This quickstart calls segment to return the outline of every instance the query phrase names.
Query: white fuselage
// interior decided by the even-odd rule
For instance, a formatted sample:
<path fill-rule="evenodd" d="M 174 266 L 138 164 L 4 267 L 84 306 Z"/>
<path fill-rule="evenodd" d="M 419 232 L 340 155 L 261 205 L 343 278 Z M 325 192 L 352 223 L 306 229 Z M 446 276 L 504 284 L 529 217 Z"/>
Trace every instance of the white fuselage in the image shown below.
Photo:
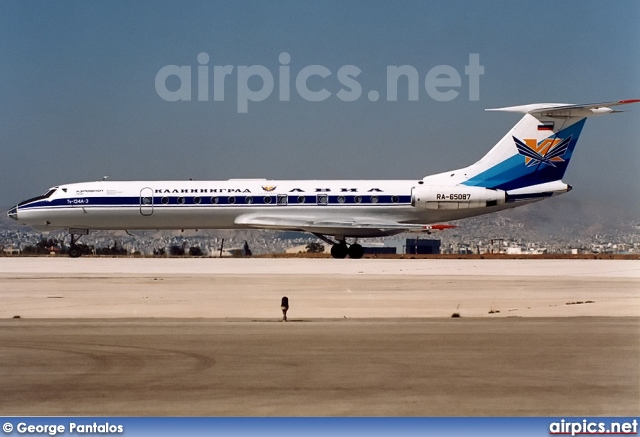
<path fill-rule="evenodd" d="M 345 234 L 352 237 L 390 235 L 403 231 L 399 229 L 378 229 L 353 227 L 345 232 L 336 229 L 335 223 L 378 223 L 427 224 L 458 219 L 496 211 L 517 205 L 505 204 L 477 207 L 464 206 L 463 202 L 450 201 L 444 206 L 433 208 L 415 206 L 414 188 L 423 186 L 424 181 L 408 180 L 379 180 L 361 181 L 345 180 L 277 181 L 250 179 L 223 181 L 144 181 L 92 182 L 61 185 L 48 198 L 27 201 L 17 207 L 16 214 L 19 221 L 41 231 L 60 229 L 105 230 L 184 229 L 229 229 L 264 228 L 302 230 L 328 235 Z M 314 222 L 316 226 L 297 226 L 300 221 Z M 444 196 L 448 195 L 446 186 L 437 186 Z M 260 218 L 260 226 L 251 221 L 254 217 Z M 334 223 L 323 229 L 322 221 Z M 295 221 L 288 225 L 290 217 L 295 217 Z"/>

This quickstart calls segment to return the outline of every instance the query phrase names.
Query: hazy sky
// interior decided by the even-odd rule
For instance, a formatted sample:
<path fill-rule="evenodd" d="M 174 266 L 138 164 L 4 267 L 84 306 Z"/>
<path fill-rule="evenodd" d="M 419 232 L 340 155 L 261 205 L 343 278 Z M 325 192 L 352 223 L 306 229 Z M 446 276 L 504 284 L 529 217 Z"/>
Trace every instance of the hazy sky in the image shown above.
<path fill-rule="evenodd" d="M 107 174 L 112 179 L 222 179 L 248 177 L 283 179 L 414 179 L 470 164 L 489 150 L 519 118 L 517 114 L 487 113 L 484 108 L 543 102 L 587 103 L 640 97 L 640 1 L 562 1 L 410 2 L 412 1 L 337 1 L 251 1 L 45 2 L 3 1 L 0 5 L 0 134 L 2 151 L 0 205 L 9 206 L 61 183 L 97 180 Z M 574 186 L 573 198 L 623 205 L 640 214 L 640 104 L 626 108 L 630 112 L 588 120 L 564 180 Z M 238 113 L 240 66 L 262 65 L 274 78 L 274 91 L 261 102 L 248 102 L 248 112 Z M 166 65 L 191 66 L 191 101 L 166 101 L 156 92 L 156 75 Z M 461 75 L 458 97 L 440 102 L 425 90 L 424 81 L 431 68 L 447 64 Z M 418 101 L 409 101 L 405 81 L 400 83 L 397 101 L 387 101 L 386 70 L 392 65 L 411 65 L 420 74 Z M 296 79 L 305 66 L 323 65 L 332 75 L 309 78 L 309 91 L 328 90 L 329 98 L 311 103 L 296 90 Z M 338 78 L 338 69 L 349 64 L 360 69 L 361 96 L 351 103 L 340 99 L 337 91 L 349 91 Z M 480 78 L 478 100 L 470 100 L 465 67 L 475 52 L 485 72 Z M 208 53 L 208 100 L 199 101 L 198 54 Z M 223 102 L 214 99 L 214 66 L 234 66 L 225 81 Z M 284 61 L 289 71 L 290 101 L 282 101 L 279 72 Z M 164 83 L 168 91 L 178 91 L 181 82 L 174 75 Z M 247 85 L 255 91 L 263 87 L 262 79 L 252 76 Z M 368 99 L 371 89 L 380 92 L 378 101 Z M 284 51 L 291 57 L 288 63 L 279 58 Z"/>

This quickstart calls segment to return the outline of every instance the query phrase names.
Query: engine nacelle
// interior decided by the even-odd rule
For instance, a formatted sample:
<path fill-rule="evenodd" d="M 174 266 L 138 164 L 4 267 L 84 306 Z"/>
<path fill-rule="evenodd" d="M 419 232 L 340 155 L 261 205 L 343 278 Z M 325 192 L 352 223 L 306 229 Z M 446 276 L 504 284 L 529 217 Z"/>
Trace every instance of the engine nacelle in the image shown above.
<path fill-rule="evenodd" d="M 418 185 L 412 189 L 412 206 L 419 208 L 438 210 L 446 210 L 463 209 L 482 208 L 500 205 L 506 203 L 506 192 L 502 190 L 491 189 L 480 187 L 459 185 L 453 186 L 436 186 Z"/>

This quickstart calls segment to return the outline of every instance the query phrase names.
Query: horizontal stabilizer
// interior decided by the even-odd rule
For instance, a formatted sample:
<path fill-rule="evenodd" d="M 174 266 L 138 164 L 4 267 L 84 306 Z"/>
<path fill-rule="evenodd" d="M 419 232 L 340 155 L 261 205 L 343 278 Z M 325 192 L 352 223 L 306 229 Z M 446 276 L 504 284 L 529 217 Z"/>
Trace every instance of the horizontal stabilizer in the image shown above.
<path fill-rule="evenodd" d="M 546 103 L 486 109 L 486 111 L 493 111 L 512 112 L 530 114 L 537 118 L 543 118 L 548 117 L 553 118 L 576 117 L 587 117 L 618 112 L 623 112 L 611 109 L 611 107 L 640 102 L 640 98 L 610 102 L 587 104 Z"/>

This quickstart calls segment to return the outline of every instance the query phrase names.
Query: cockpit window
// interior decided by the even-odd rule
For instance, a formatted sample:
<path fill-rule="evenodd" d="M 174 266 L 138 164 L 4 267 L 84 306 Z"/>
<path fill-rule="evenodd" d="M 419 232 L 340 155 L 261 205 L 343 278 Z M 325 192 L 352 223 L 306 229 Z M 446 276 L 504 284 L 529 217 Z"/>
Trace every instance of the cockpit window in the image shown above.
<path fill-rule="evenodd" d="M 57 188 L 52 188 L 42 195 L 43 198 L 48 198 L 56 192 Z"/>
<path fill-rule="evenodd" d="M 45 193 L 43 195 L 37 196 L 33 198 L 28 199 L 19 203 L 18 206 L 20 206 L 33 202 L 46 199 L 50 197 L 56 192 L 57 188 L 58 187 L 56 187 L 49 190 Z"/>

